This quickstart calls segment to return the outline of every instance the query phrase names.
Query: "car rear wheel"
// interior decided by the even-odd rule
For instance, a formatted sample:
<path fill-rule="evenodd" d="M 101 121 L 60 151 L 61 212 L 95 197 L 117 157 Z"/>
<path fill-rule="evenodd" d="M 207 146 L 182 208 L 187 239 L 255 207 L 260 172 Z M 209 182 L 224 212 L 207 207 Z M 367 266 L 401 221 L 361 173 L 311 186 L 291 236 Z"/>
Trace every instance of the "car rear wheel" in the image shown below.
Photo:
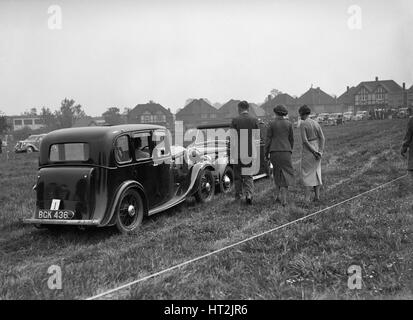
<path fill-rule="evenodd" d="M 116 210 L 116 226 L 119 232 L 123 234 L 129 234 L 135 232 L 141 224 L 143 219 L 144 212 L 143 201 L 141 196 L 136 190 L 132 189 L 128 189 L 122 193 L 118 204 Z"/>
<path fill-rule="evenodd" d="M 214 195 L 215 189 L 215 180 L 213 175 L 211 171 L 209 170 L 202 170 L 200 177 L 198 189 L 196 193 L 195 192 L 195 197 L 197 201 L 203 203 L 211 201 Z"/>
<path fill-rule="evenodd" d="M 223 193 L 229 193 L 232 191 L 234 183 L 234 172 L 232 168 L 228 166 L 225 169 L 220 181 L 220 191 Z"/>
<path fill-rule="evenodd" d="M 34 150 L 33 147 L 28 147 L 27 149 L 27 153 L 33 153 Z"/>

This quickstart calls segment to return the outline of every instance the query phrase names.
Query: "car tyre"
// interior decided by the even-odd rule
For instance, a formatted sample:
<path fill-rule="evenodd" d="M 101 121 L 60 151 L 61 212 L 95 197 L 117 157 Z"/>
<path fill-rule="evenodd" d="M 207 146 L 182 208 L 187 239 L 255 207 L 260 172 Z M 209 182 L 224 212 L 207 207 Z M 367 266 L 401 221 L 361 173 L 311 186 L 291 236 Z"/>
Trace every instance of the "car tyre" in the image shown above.
<path fill-rule="evenodd" d="M 199 182 L 198 189 L 195 194 L 195 198 L 198 202 L 203 203 L 210 202 L 213 198 L 215 191 L 215 180 L 213 175 L 211 171 L 206 169 L 204 169 L 200 174 L 200 178 Z"/>
<path fill-rule="evenodd" d="M 33 147 L 28 147 L 27 149 L 27 153 L 33 153 L 34 151 Z"/>
<path fill-rule="evenodd" d="M 225 169 L 223 174 L 220 180 L 219 187 L 220 187 L 220 191 L 225 194 L 229 193 L 233 190 L 234 182 L 234 178 L 235 178 L 233 169 L 231 167 L 227 166 Z"/>
<path fill-rule="evenodd" d="M 122 194 L 117 205 L 115 213 L 116 215 L 116 226 L 119 232 L 123 234 L 130 234 L 135 233 L 141 224 L 143 219 L 144 214 L 144 210 L 143 201 L 141 195 L 134 189 L 126 189 Z"/>

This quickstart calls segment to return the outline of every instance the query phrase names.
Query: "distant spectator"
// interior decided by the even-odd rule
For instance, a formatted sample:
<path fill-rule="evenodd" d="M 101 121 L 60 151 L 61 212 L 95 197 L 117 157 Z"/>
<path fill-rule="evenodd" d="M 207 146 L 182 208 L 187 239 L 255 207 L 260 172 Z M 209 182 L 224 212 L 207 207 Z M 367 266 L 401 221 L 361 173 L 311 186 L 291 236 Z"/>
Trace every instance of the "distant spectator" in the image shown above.
<path fill-rule="evenodd" d="M 408 123 L 407 130 L 405 137 L 403 141 L 401 152 L 402 157 L 406 157 L 406 156 L 408 152 L 408 170 L 410 174 L 410 177 L 413 178 L 413 118 L 410 118 Z"/>

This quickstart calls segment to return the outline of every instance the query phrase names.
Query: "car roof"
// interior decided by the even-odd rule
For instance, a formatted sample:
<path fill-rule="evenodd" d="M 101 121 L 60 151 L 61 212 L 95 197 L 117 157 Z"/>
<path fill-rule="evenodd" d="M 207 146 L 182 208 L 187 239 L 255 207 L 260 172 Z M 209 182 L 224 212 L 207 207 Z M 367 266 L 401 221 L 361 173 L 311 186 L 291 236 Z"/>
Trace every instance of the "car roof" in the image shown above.
<path fill-rule="evenodd" d="M 164 127 L 156 125 L 144 124 L 125 124 L 127 125 L 105 126 L 101 126 L 81 127 L 61 129 L 50 132 L 46 137 L 49 141 L 50 139 L 57 140 L 61 139 L 64 140 L 68 140 L 75 139 L 80 141 L 84 141 L 93 140 L 97 138 L 105 137 L 109 139 L 113 138 L 122 133 L 133 132 L 131 131 L 148 130 L 165 129 Z"/>

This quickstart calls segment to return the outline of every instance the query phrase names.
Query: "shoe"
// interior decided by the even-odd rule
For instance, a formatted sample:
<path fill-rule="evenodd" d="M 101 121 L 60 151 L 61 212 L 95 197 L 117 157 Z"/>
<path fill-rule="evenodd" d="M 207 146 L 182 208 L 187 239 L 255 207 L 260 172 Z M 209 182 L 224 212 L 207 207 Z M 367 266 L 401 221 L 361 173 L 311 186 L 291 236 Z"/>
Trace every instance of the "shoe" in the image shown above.
<path fill-rule="evenodd" d="M 246 197 L 246 204 L 248 205 L 252 205 L 252 198 L 250 197 Z"/>

